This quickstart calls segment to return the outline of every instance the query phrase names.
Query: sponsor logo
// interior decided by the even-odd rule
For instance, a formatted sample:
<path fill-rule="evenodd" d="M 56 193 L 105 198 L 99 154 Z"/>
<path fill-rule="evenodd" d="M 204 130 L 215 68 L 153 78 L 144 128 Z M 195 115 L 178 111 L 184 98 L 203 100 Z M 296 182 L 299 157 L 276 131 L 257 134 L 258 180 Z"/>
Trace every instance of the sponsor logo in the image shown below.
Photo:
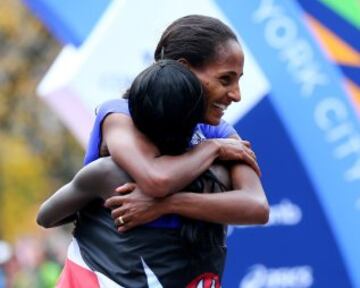
<path fill-rule="evenodd" d="M 260 264 L 258 264 L 251 267 L 249 271 L 241 281 L 239 287 L 240 288 L 304 288 L 311 287 L 314 281 L 313 275 L 313 271 L 312 267 L 308 266 L 283 267 L 277 268 L 269 268 Z"/>
<path fill-rule="evenodd" d="M 186 286 L 186 288 L 220 288 L 220 281 L 219 276 L 213 273 L 204 273 L 194 279 L 191 283 Z"/>
<path fill-rule="evenodd" d="M 267 224 L 264 226 L 286 225 L 296 225 L 301 221 L 302 217 L 302 211 L 299 206 L 293 203 L 289 200 L 287 199 L 283 199 L 280 203 L 275 205 L 271 206 L 270 211 L 269 220 Z"/>

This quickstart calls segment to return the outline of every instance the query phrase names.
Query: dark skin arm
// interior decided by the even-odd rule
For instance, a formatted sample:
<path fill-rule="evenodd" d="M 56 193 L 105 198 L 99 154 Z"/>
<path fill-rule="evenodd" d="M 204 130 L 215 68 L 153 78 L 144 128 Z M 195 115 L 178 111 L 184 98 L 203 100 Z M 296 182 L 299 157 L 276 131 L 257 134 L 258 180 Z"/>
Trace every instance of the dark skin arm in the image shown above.
<path fill-rule="evenodd" d="M 73 215 L 91 201 L 97 198 L 107 199 L 110 196 L 114 194 L 115 188 L 131 180 L 128 175 L 124 172 L 114 163 L 110 157 L 106 157 L 97 160 L 86 166 L 79 171 L 69 183 L 62 187 L 41 205 L 40 209 L 37 216 L 37 223 L 45 228 L 48 228 L 61 225 L 73 220 L 74 219 Z"/>
<path fill-rule="evenodd" d="M 111 161 L 107 161 L 100 159 L 80 170 L 76 175 L 72 181 L 61 188 L 41 206 L 37 219 L 38 224 L 47 228 L 69 223 L 75 219 L 74 214 L 92 200 L 99 197 L 105 199 L 113 194 L 115 188 L 131 180 L 128 175 L 123 173 L 121 169 Z M 236 142 L 229 141 L 227 151 L 223 153 L 224 157 L 233 157 L 233 153 L 239 152 L 236 147 L 233 149 L 231 146 L 237 146 Z M 152 200 L 149 196 L 143 195 L 141 202 L 143 212 L 152 205 Z M 112 175 L 111 181 L 104 182 L 103 180 L 109 178 L 109 175 Z M 169 157 L 174 161 L 177 157 Z M 194 171 L 187 170 L 190 175 Z M 187 156 L 193 155 L 191 152 Z M 206 153 L 200 156 L 206 156 Z"/>
<path fill-rule="evenodd" d="M 223 193 L 203 194 L 187 192 L 178 193 L 159 199 L 150 199 L 141 191 L 140 187 L 133 183 L 129 183 L 117 189 L 117 193 L 128 193 L 134 191 L 130 194 L 119 196 L 114 196 L 108 199 L 105 203 L 106 206 L 112 209 L 112 216 L 118 226 L 119 231 L 123 232 L 137 226 L 151 221 L 165 214 L 178 214 L 187 217 L 207 221 L 226 224 L 263 224 L 267 223 L 269 216 L 269 208 L 266 196 L 261 183 L 259 176 L 253 168 L 246 164 L 233 162 L 233 165 L 229 166 L 232 190 Z M 123 216 L 126 224 L 121 226 L 118 220 L 118 216 Z M 217 175 L 224 180 L 224 173 L 219 169 Z M 232 135 L 232 139 L 239 139 L 238 135 Z M 147 206 L 139 205 L 146 200 Z M 152 207 L 150 210 L 146 207 Z"/>
<path fill-rule="evenodd" d="M 212 222 L 227 224 L 264 224 L 268 221 L 269 211 L 267 200 L 260 182 L 257 176 L 251 168 L 246 165 L 241 164 L 237 164 L 232 167 L 230 172 L 233 185 L 233 190 L 222 193 L 202 194 L 187 192 L 189 193 L 178 193 L 168 198 L 164 209 L 164 213 L 173 213 L 192 218 Z M 191 203 L 197 203 L 195 206 Z M 208 211 L 212 211 L 210 214 Z"/>
<path fill-rule="evenodd" d="M 266 195 L 263 189 L 259 175 L 248 165 L 239 162 L 229 166 L 230 180 L 232 190 L 222 193 L 209 194 L 187 193 L 182 193 L 169 198 L 165 204 L 164 213 L 173 213 L 195 219 L 203 220 L 211 222 L 227 224 L 247 225 L 256 224 L 267 224 L 269 217 L 269 207 Z M 233 135 L 232 138 L 239 139 L 239 135 Z M 213 211 L 213 213 L 206 213 L 209 211 Z M 191 203 L 198 203 L 192 206 Z"/>
<path fill-rule="evenodd" d="M 260 171 L 254 154 L 250 147 L 250 143 L 239 139 L 212 139 L 198 145 L 193 149 L 179 156 L 160 156 L 156 147 L 140 132 L 135 127 L 130 117 L 123 114 L 113 113 L 106 117 L 102 126 L 103 134 L 103 140 L 102 147 L 103 155 L 111 155 L 114 161 L 127 172 L 142 191 L 146 194 L 153 197 L 162 197 L 180 190 L 190 183 L 205 171 L 213 163 L 215 159 L 240 161 L 246 163 L 254 169 L 260 175 Z"/>
<path fill-rule="evenodd" d="M 61 225 L 78 210 L 82 208 L 92 200 L 99 198 L 106 199 L 114 195 L 114 191 L 116 187 L 125 183 L 131 180 L 128 175 L 117 166 L 110 157 L 105 157 L 97 160 L 86 166 L 79 171 L 69 183 L 62 187 L 41 205 L 40 209 L 37 216 L 37 223 L 45 228 L 49 228 Z M 142 211 L 147 213 L 147 222 L 154 220 L 164 214 L 172 213 L 173 206 L 172 202 L 166 203 L 167 200 L 159 198 L 155 199 L 144 194 L 140 197 L 136 197 L 136 190 L 128 196 L 136 201 L 136 208 L 129 209 L 128 212 L 137 212 Z M 226 185 L 230 185 L 229 174 L 225 168 L 219 165 L 215 165 L 211 169 L 217 177 Z M 185 193 L 191 195 L 197 193 Z M 205 187 L 205 190 L 209 188 Z"/>
<path fill-rule="evenodd" d="M 102 151 L 114 146 L 118 147 L 113 152 L 112 157 L 116 163 L 116 160 L 124 165 L 124 170 L 129 171 L 138 177 L 140 183 L 149 190 L 146 192 L 154 197 L 162 196 L 162 192 L 170 193 L 178 190 L 171 190 L 179 187 L 183 187 L 189 183 L 209 167 L 212 162 L 217 157 L 223 160 L 235 160 L 244 161 L 253 167 L 257 171 L 259 171 L 254 154 L 250 148 L 249 142 L 245 141 L 230 139 L 216 139 L 203 143 L 186 153 L 182 155 L 174 157 L 170 156 L 164 156 L 158 157 L 158 152 L 156 147 L 141 133 L 134 126 L 130 117 L 120 114 L 112 114 L 106 118 L 103 126 L 104 142 L 102 145 Z M 85 179 L 80 172 L 73 181 L 58 191 L 50 201 L 46 201 L 42 206 L 38 218 L 39 224 L 45 227 L 50 227 L 64 223 L 68 220 L 71 215 L 81 208 L 92 199 L 99 196 L 95 193 L 102 190 L 95 185 L 86 185 L 86 181 L 76 181 L 76 179 Z M 150 200 L 143 195 L 144 201 L 143 200 L 145 210 Z M 119 177 L 117 184 L 112 188 L 124 184 Z M 69 191 L 81 191 L 84 195 L 80 193 L 73 193 Z M 127 153 L 118 153 L 118 151 L 127 151 Z M 148 187 L 146 183 L 152 183 Z M 60 205 L 62 202 L 65 209 Z M 92 176 L 96 179 L 96 174 Z M 111 193 L 115 189 L 110 189 Z M 90 193 L 85 193 L 88 189 Z"/>
<path fill-rule="evenodd" d="M 176 214 L 195 219 L 212 222 L 226 224 L 264 224 L 268 221 L 269 213 L 269 209 L 266 197 L 258 176 L 249 166 L 242 164 L 234 164 L 230 169 L 230 178 L 232 185 L 232 189 L 223 193 L 201 193 L 183 192 L 170 195 L 161 199 L 152 199 L 142 193 L 140 189 L 136 187 L 136 184 L 127 184 L 118 190 L 118 192 L 127 192 L 134 190 L 129 194 L 119 196 L 115 196 L 108 199 L 105 204 L 108 208 L 114 208 L 112 212 L 112 216 L 118 226 L 118 231 L 123 232 L 142 224 L 146 223 L 166 214 Z M 218 167 L 215 174 L 220 180 L 224 181 L 229 173 Z M 118 216 L 122 216 L 126 223 L 121 226 L 118 220 Z M 144 201 L 148 204 L 143 206 Z"/>

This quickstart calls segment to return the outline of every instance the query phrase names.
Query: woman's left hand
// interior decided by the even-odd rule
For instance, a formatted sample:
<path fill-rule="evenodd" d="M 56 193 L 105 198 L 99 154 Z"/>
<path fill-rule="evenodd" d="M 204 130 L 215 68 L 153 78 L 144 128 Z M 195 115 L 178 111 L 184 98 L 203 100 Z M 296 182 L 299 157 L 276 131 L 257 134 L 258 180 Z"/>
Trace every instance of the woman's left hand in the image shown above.
<path fill-rule="evenodd" d="M 139 189 L 135 183 L 126 183 L 115 190 L 119 195 L 112 196 L 105 201 L 105 206 L 112 210 L 111 215 L 119 232 L 124 232 L 137 226 L 148 223 L 158 218 L 163 215 L 160 205 L 162 200 L 158 198 L 153 198 L 145 194 Z"/>

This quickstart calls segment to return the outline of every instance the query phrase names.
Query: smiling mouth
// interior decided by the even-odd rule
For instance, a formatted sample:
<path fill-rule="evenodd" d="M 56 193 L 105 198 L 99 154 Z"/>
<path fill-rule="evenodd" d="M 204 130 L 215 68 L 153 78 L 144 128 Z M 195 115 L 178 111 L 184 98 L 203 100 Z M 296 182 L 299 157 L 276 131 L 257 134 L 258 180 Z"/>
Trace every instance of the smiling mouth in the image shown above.
<path fill-rule="evenodd" d="M 223 112 L 226 110 L 227 106 L 227 105 L 217 103 L 213 103 L 213 107 L 214 106 L 219 109 Z"/>

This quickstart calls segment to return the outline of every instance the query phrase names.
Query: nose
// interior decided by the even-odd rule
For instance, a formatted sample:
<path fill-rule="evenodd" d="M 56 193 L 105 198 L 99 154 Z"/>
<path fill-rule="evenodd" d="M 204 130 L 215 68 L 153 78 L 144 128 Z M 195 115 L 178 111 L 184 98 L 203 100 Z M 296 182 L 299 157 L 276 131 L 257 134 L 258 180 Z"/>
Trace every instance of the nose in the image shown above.
<path fill-rule="evenodd" d="M 236 83 L 236 85 L 234 85 L 228 93 L 228 97 L 234 102 L 239 102 L 241 99 L 241 95 L 240 90 L 239 83 Z"/>

